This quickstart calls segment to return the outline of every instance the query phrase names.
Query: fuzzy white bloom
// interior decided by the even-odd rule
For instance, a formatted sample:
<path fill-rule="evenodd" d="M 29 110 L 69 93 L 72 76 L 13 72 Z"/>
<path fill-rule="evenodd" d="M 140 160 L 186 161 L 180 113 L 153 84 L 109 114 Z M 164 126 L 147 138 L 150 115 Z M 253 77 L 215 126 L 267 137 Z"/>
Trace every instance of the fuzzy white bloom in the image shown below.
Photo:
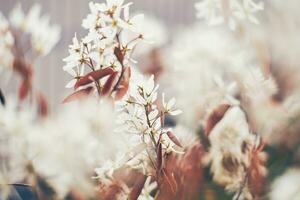
<path fill-rule="evenodd" d="M 93 195 L 92 172 L 96 165 L 109 159 L 115 153 L 113 146 L 117 137 L 113 133 L 114 113 L 110 104 L 104 102 L 100 103 L 93 100 L 79 102 L 81 103 L 70 104 L 63 109 L 59 115 L 51 117 L 42 121 L 37 121 L 32 113 L 25 110 L 19 112 L 16 106 L 7 105 L 6 108 L 1 108 L 0 119 L 2 134 L 8 132 L 6 140 L 9 148 L 4 151 L 4 155 L 8 156 L 8 170 L 12 182 L 16 181 L 20 181 L 31 176 L 30 171 L 27 171 L 29 165 L 33 166 L 35 173 L 44 178 L 55 190 L 61 199 L 73 189 L 77 189 L 88 196 Z"/>
<path fill-rule="evenodd" d="M 292 200 L 299 200 L 300 198 L 300 187 L 298 183 L 299 183 L 300 175 L 300 169 L 298 168 L 292 168 L 288 170 L 282 175 L 282 176 L 278 178 L 273 182 L 270 194 L 270 199 L 273 200 L 289 199 Z"/>
<path fill-rule="evenodd" d="M 255 24 L 260 23 L 256 17 L 256 13 L 264 9 L 264 5 L 263 2 L 256 2 L 253 0 L 202 0 L 195 4 L 197 11 L 197 17 L 201 19 L 205 19 L 210 25 L 216 25 L 221 24 L 225 22 L 231 28 L 229 29 L 235 30 L 237 25 L 244 20 L 250 21 Z"/>
<path fill-rule="evenodd" d="M 199 140 L 199 139 L 193 130 L 183 125 L 179 124 L 177 124 L 173 129 L 174 134 L 176 135 L 184 148 L 188 147 L 194 143 L 195 141 Z"/>
<path fill-rule="evenodd" d="M 207 159 L 211 162 L 211 171 L 213 175 L 213 180 L 219 184 L 224 186 L 226 190 L 233 192 L 237 192 L 244 183 L 246 190 L 243 190 L 244 196 L 252 196 L 247 189 L 247 182 L 245 185 L 244 182 L 248 168 L 250 168 L 251 164 L 252 149 L 256 148 L 259 143 L 259 141 L 254 134 L 250 133 L 248 124 L 244 112 L 237 106 L 228 109 L 221 121 L 217 123 L 213 129 L 209 134 L 210 147 Z M 262 166 L 258 165 L 258 173 L 264 175 L 266 174 L 266 169 Z M 259 154 L 259 159 L 265 159 L 265 154 Z"/>
<path fill-rule="evenodd" d="M 245 174 L 244 166 L 249 166 L 249 162 L 246 155 L 242 151 L 243 142 L 247 143 L 254 139 L 254 136 L 250 134 L 247 122 L 244 114 L 239 107 L 234 107 L 228 110 L 223 118 L 215 127 L 209 135 L 209 139 L 211 143 L 211 147 L 209 153 L 212 160 L 211 169 L 213 173 L 213 179 L 218 183 L 224 185 L 227 189 L 232 190 L 237 190 L 242 183 L 244 178 Z"/>
<path fill-rule="evenodd" d="M 25 32 L 31 35 L 31 45 L 38 55 L 42 55 L 43 56 L 48 54 L 58 42 L 60 38 L 60 27 L 56 25 L 50 25 L 50 19 L 48 15 L 41 15 L 41 8 L 39 4 L 33 5 L 26 16 L 22 9 L 20 4 L 17 4 L 10 14 L 10 22 L 15 28 Z"/>
<path fill-rule="evenodd" d="M 13 61 L 13 55 L 11 49 L 11 48 L 14 44 L 14 39 L 10 31 L 9 23 L 8 22 L 2 14 L 1 12 L 0 15 L 0 71 L 1 73 L 2 68 L 6 68 L 11 66 Z"/>
<path fill-rule="evenodd" d="M 164 52 L 163 61 L 166 66 L 160 79 L 161 86 L 168 92 L 167 94 L 175 97 L 180 108 L 185 111 L 179 118 L 181 123 L 189 127 L 196 128 L 199 124 L 199 120 L 203 119 L 207 112 L 221 103 L 238 104 L 238 101 L 234 98 L 238 91 L 238 82 L 237 78 L 243 77 L 247 66 L 252 66 L 253 58 L 253 52 L 247 48 L 247 46 L 239 42 L 224 30 L 216 28 L 207 29 L 207 27 L 196 24 L 195 26 L 177 35 L 174 39 L 174 43 Z"/>

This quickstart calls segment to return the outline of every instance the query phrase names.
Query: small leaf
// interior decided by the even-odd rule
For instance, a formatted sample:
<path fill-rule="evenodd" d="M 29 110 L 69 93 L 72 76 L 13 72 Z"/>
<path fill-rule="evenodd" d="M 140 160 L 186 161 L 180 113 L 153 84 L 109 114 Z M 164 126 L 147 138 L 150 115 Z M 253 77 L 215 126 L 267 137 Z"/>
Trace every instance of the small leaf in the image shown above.
<path fill-rule="evenodd" d="M 92 93 L 92 92 L 94 88 L 92 87 L 87 87 L 87 88 L 79 90 L 66 97 L 63 101 L 63 103 L 65 103 L 70 102 L 75 100 L 80 99 L 87 96 L 91 93 Z"/>
<path fill-rule="evenodd" d="M 167 134 L 171 141 L 178 146 L 183 148 L 183 147 L 177 138 L 172 132 L 168 131 Z"/>
<path fill-rule="evenodd" d="M 3 93 L 1 89 L 0 90 L 0 101 L 2 105 L 5 105 L 5 98 Z"/>
<path fill-rule="evenodd" d="M 101 92 L 102 92 L 102 95 L 106 95 L 111 91 L 112 87 L 113 84 L 118 73 L 117 72 L 113 72 L 110 76 L 105 83 Z"/>
<path fill-rule="evenodd" d="M 218 122 L 222 119 L 226 112 L 231 106 L 227 104 L 222 104 L 212 111 L 212 112 L 209 116 L 206 122 L 205 133 L 208 137 L 209 134 L 213 129 Z"/>
<path fill-rule="evenodd" d="M 74 87 L 75 87 L 76 90 L 78 87 L 86 85 L 98 80 L 113 73 L 113 70 L 111 68 L 107 67 L 108 68 L 101 69 L 94 71 L 93 71 L 82 77 L 77 81 Z"/>
<path fill-rule="evenodd" d="M 144 176 L 140 176 L 135 183 L 133 187 L 133 188 L 129 194 L 128 199 L 129 200 L 137 200 L 141 193 L 145 183 L 146 179 L 146 177 Z"/>

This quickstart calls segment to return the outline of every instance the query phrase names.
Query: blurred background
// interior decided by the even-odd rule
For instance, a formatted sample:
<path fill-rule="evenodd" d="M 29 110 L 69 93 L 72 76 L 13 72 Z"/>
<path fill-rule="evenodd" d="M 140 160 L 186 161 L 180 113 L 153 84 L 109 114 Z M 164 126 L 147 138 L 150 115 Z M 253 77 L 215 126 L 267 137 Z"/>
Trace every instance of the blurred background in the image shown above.
<path fill-rule="evenodd" d="M 60 25 L 62 29 L 61 40 L 49 55 L 42 59 L 43 63 L 37 63 L 34 69 L 36 74 L 36 81 L 48 99 L 50 104 L 51 108 L 55 108 L 69 91 L 64 87 L 70 78 L 69 75 L 62 70 L 64 63 L 62 59 L 68 56 L 68 46 L 71 42 L 75 32 L 80 36 L 85 32 L 81 26 L 82 19 L 85 18 L 89 11 L 88 4 L 91 1 L 85 0 L 25 0 L 21 1 L 13 0 L 0 0 L 0 11 L 6 16 L 8 16 L 9 11 L 12 10 L 16 3 L 20 2 L 25 12 L 25 14 L 33 4 L 38 3 L 42 5 L 42 14 L 49 14 L 53 23 Z M 180 27 L 192 24 L 196 20 L 194 6 L 195 0 L 130 0 L 126 1 L 135 3 L 131 8 L 132 12 L 144 12 L 157 18 L 168 27 L 168 31 L 171 35 L 181 28 Z M 93 2 L 100 2 L 105 0 L 96 0 Z"/>

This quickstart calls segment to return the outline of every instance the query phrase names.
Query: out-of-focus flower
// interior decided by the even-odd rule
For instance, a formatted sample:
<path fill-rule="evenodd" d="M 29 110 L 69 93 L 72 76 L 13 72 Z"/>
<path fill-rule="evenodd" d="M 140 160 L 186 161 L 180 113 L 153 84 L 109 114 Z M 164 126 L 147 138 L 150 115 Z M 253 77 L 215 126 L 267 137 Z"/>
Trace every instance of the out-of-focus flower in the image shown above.
<path fill-rule="evenodd" d="M 235 30 L 237 25 L 244 20 L 247 20 L 255 24 L 260 23 L 256 17 L 256 13 L 264 9 L 264 5 L 263 2 L 256 2 L 253 0 L 202 0 L 195 4 L 197 11 L 197 17 L 201 19 L 205 19 L 210 25 L 217 25 L 225 22 L 231 28 L 229 29 Z"/>
<path fill-rule="evenodd" d="M 270 74 L 268 78 L 265 78 L 260 69 L 259 68 L 256 68 L 249 70 L 249 73 L 245 75 L 243 82 L 245 91 L 244 90 L 246 96 L 252 99 L 256 102 L 263 101 L 269 98 L 269 99 L 274 95 L 277 93 L 277 86 L 274 80 Z"/>
<path fill-rule="evenodd" d="M 10 14 L 10 21 L 13 27 L 31 35 L 31 43 L 32 47 L 38 55 L 42 55 L 43 56 L 48 54 L 58 42 L 60 38 L 60 30 L 59 26 L 50 24 L 50 19 L 48 15 L 41 16 L 41 7 L 37 4 L 32 7 L 29 11 L 27 15 L 24 14 L 20 4 L 17 4 Z"/>
<path fill-rule="evenodd" d="M 21 77 L 21 81 L 18 87 L 18 91 L 19 99 L 23 101 L 30 95 L 32 99 L 34 94 L 36 99 L 43 99 L 43 103 L 44 111 L 46 111 L 47 104 L 41 92 L 37 92 L 33 84 L 33 62 L 39 57 L 44 56 L 50 52 L 58 41 L 60 36 L 60 28 L 56 25 L 50 25 L 50 18 L 46 15 L 40 16 L 41 7 L 37 4 L 31 8 L 27 15 L 24 14 L 20 4 L 17 4 L 10 14 L 8 21 L 0 14 L 0 63 L 1 67 L 5 66 L 10 72 L 14 72 Z"/>
<path fill-rule="evenodd" d="M 164 71 L 160 78 L 160 83 L 165 90 L 171 95 L 175 97 L 180 108 L 185 111 L 179 118 L 180 123 L 196 129 L 199 123 L 210 110 L 221 103 L 238 104 L 237 96 L 239 91 L 239 79 L 243 80 L 243 77 L 247 71 L 248 66 L 252 67 L 255 61 L 252 50 L 246 44 L 239 42 L 229 34 L 222 29 L 214 28 L 207 29 L 207 27 L 196 24 L 195 26 L 179 34 L 174 38 L 174 42 L 163 54 Z"/>
<path fill-rule="evenodd" d="M 298 182 L 299 182 L 300 176 L 300 169 L 298 168 L 291 168 L 286 171 L 282 176 L 278 178 L 273 182 L 270 194 L 270 199 L 273 200 L 289 199 L 294 200 L 298 200 L 300 195 L 300 190 Z"/>
<path fill-rule="evenodd" d="M 8 22 L 2 14 L 1 12 L 0 15 L 0 73 L 3 67 L 4 68 L 10 67 L 12 66 L 13 58 L 12 50 L 11 49 L 14 44 L 14 39 L 10 31 L 9 24 Z"/>
<path fill-rule="evenodd" d="M 167 35 L 167 31 L 165 26 L 160 20 L 153 16 L 149 14 L 145 14 L 145 16 L 141 25 L 140 29 L 146 42 L 140 44 L 136 46 L 134 53 L 134 56 L 139 58 L 143 58 L 153 51 L 155 49 L 159 49 L 163 47 L 167 42 L 168 40 Z M 128 31 L 124 33 L 123 37 L 126 38 L 125 40 L 129 41 L 135 37 L 135 34 L 131 34 L 133 33 Z M 144 66 L 140 66 L 138 67 L 142 67 Z"/>
<path fill-rule="evenodd" d="M 266 174 L 266 170 L 263 165 L 265 158 L 261 153 L 259 149 L 260 142 L 256 142 L 258 137 L 251 133 L 244 113 L 239 107 L 235 106 L 226 111 L 224 115 L 218 123 L 217 123 L 209 134 L 210 147 L 208 157 L 211 163 L 211 172 L 212 172 L 214 181 L 224 186 L 229 191 L 239 193 L 240 190 L 244 197 L 250 198 L 253 194 L 251 192 L 251 185 L 249 176 L 252 177 L 251 170 L 255 170 L 256 176 L 260 176 L 264 177 Z M 254 153 L 258 148 L 258 154 Z"/>
<path fill-rule="evenodd" d="M 61 199 L 70 193 L 73 189 L 79 191 L 87 196 L 92 196 L 94 192 L 94 187 L 91 178 L 93 170 L 97 164 L 104 162 L 116 153 L 113 149 L 107 147 L 112 145 L 116 139 L 112 133 L 114 118 L 114 113 L 110 104 L 104 102 L 100 103 L 93 100 L 87 100 L 80 103 L 70 104 L 57 115 L 41 121 L 34 117 L 34 110 L 28 113 L 28 108 L 23 111 L 18 109 L 18 107 L 9 104 L 4 108 L 1 107 L 0 113 L 1 135 L 6 138 L 2 141 L 1 148 L 5 148 L 2 158 L 8 158 L 0 161 L 6 166 L 11 182 L 17 182 L 26 180 L 35 187 L 39 187 L 39 182 L 35 182 L 36 178 L 42 178 L 52 187 Z M 77 114 L 80 109 L 81 115 Z"/>

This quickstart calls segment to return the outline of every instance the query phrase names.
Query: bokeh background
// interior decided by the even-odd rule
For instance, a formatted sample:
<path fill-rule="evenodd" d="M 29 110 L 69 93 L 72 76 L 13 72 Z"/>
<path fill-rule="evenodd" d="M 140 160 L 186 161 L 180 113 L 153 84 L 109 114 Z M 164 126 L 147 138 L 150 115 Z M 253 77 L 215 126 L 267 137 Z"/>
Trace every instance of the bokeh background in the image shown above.
<path fill-rule="evenodd" d="M 20 2 L 25 12 L 34 4 L 38 3 L 42 5 L 42 14 L 50 14 L 51 21 L 61 26 L 62 30 L 60 41 L 52 52 L 41 62 L 37 62 L 35 67 L 36 79 L 37 84 L 44 92 L 49 101 L 51 108 L 56 108 L 69 91 L 64 87 L 70 77 L 62 69 L 64 64 L 62 59 L 68 55 L 68 45 L 70 44 L 75 32 L 80 36 L 85 32 L 81 26 L 82 19 L 88 14 L 89 10 L 88 6 L 89 0 L 23 0 L 19 1 L 15 0 L 0 0 L 0 10 L 6 17 L 10 10 L 14 7 L 16 3 Z M 168 27 L 169 34 L 175 34 L 181 27 L 191 25 L 196 19 L 194 6 L 195 0 L 124 0 L 128 2 L 133 2 L 134 4 L 131 8 L 132 12 L 144 12 L 157 18 Z M 105 0 L 94 0 L 94 2 L 100 2 Z"/>

